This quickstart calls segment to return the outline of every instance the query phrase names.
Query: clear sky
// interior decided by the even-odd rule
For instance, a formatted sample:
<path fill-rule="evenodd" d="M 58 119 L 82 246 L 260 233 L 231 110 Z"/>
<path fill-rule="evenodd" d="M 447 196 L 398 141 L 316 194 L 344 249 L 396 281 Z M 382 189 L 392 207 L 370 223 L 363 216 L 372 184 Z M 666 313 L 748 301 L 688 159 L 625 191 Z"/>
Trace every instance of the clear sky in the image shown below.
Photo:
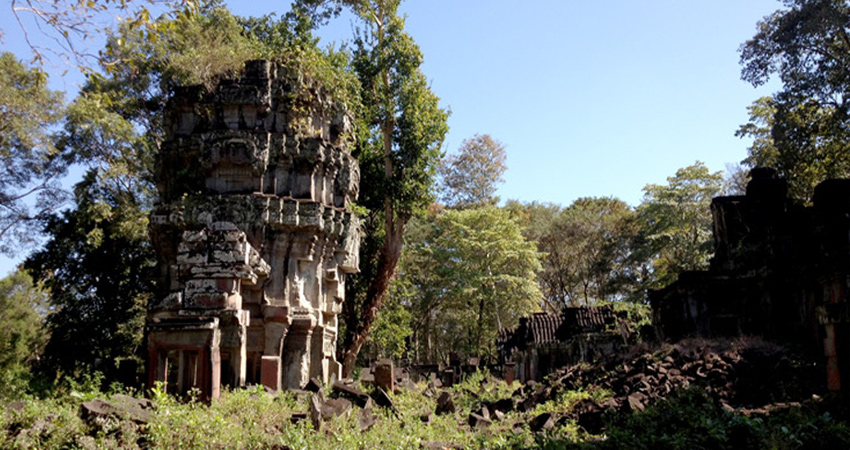
<path fill-rule="evenodd" d="M 406 29 L 420 46 L 425 57 L 423 69 L 442 105 L 451 109 L 450 130 L 443 150 L 451 152 L 475 133 L 488 133 L 505 144 L 508 154 L 506 181 L 499 191 L 500 198 L 567 204 L 582 196 L 615 196 L 634 206 L 641 202 L 643 187 L 649 183 L 663 184 L 676 170 L 700 160 L 716 171 L 744 159 L 749 142 L 735 138 L 734 131 L 747 120 L 746 107 L 755 99 L 776 89 L 776 85 L 756 89 L 740 80 L 738 47 L 755 33 L 757 21 L 781 7 L 779 0 L 609 0 L 587 1 L 565 0 L 408 0 L 401 5 L 407 16 Z M 236 15 L 283 14 L 288 8 L 288 0 L 231 0 L 226 3 Z M 6 32 L 1 48 L 13 50 L 28 60 L 29 56 L 10 14 L 0 11 L 0 27 Z M 323 44 L 349 39 L 356 21 L 343 16 L 319 31 Z M 51 85 L 74 91 L 75 78 L 55 76 Z M 12 261 L 0 257 L 0 273 L 12 270 Z"/>

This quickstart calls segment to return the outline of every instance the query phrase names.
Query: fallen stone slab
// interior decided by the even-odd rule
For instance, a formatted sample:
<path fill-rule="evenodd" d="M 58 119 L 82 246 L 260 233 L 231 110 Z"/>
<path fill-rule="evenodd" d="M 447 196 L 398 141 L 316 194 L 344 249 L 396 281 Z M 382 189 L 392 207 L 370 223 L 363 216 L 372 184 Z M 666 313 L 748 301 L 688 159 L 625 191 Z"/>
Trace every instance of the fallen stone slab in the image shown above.
<path fill-rule="evenodd" d="M 413 381 L 408 378 L 400 380 L 396 383 L 396 387 L 394 392 L 400 390 L 398 389 L 402 389 L 412 391 L 417 389 L 416 385 Z"/>
<path fill-rule="evenodd" d="M 391 398 L 386 391 L 379 387 L 376 387 L 374 391 L 372 392 L 371 397 L 375 402 L 379 406 L 387 408 L 391 410 L 397 418 L 401 418 L 401 414 L 394 404 Z"/>
<path fill-rule="evenodd" d="M 311 422 L 315 430 L 320 430 L 323 424 L 322 408 L 324 401 L 323 397 L 321 393 L 316 393 L 311 396 L 309 404 L 309 414 Z"/>
<path fill-rule="evenodd" d="M 500 411 L 504 413 L 512 411 L 515 409 L 515 402 L 513 398 L 504 398 L 487 404 L 488 408 L 492 411 Z"/>
<path fill-rule="evenodd" d="M 10 403 L 5 407 L 7 407 L 9 411 L 16 412 L 22 412 L 26 405 L 27 404 L 23 401 L 15 401 Z"/>
<path fill-rule="evenodd" d="M 448 392 L 444 391 L 440 395 L 437 400 L 437 405 L 435 411 L 436 414 L 439 415 L 447 414 L 455 412 L 455 406 L 453 400 Z"/>
<path fill-rule="evenodd" d="M 152 402 L 148 399 L 139 399 L 121 394 L 116 394 L 111 400 L 95 399 L 81 404 L 79 412 L 80 417 L 85 421 L 94 422 L 103 422 L 112 417 L 119 419 L 132 421 L 138 424 L 146 424 L 150 418 L 150 411 L 153 407 Z"/>
<path fill-rule="evenodd" d="M 476 429 L 485 428 L 492 425 L 492 421 L 488 418 L 476 413 L 471 413 L 468 418 L 468 423 L 471 428 Z"/>
<path fill-rule="evenodd" d="M 368 407 L 361 410 L 360 415 L 359 424 L 359 428 L 361 432 L 365 432 L 372 428 L 376 424 L 377 420 L 374 415 L 371 407 Z"/>
<path fill-rule="evenodd" d="M 370 396 L 375 402 L 379 406 L 389 408 L 395 410 L 394 404 L 392 400 L 384 389 L 380 387 L 376 387 Z"/>
<path fill-rule="evenodd" d="M 340 380 L 336 380 L 332 386 L 332 392 L 336 395 L 342 397 L 347 398 L 360 408 L 364 408 L 371 404 L 372 401 L 370 396 L 364 392 Z"/>
<path fill-rule="evenodd" d="M 390 359 L 381 359 L 374 365 L 374 371 L 375 385 L 380 388 L 390 392 L 394 390 L 395 384 L 395 379 L 393 361 Z"/>
<path fill-rule="evenodd" d="M 322 420 L 329 420 L 338 416 L 349 416 L 352 409 L 352 402 L 343 398 L 336 399 L 331 399 L 325 400 L 321 407 Z"/>
<path fill-rule="evenodd" d="M 645 410 L 645 406 L 644 401 L 646 401 L 646 396 L 640 393 L 635 393 L 627 396 L 627 402 L 624 402 L 624 406 L 628 404 L 630 411 L 637 412 L 641 412 Z"/>
<path fill-rule="evenodd" d="M 316 377 L 312 377 L 307 383 L 304 387 L 304 390 L 315 393 L 321 391 L 324 387 L 322 382 Z"/>
<path fill-rule="evenodd" d="M 545 430 L 547 431 L 553 429 L 556 423 L 555 418 L 551 413 L 543 413 L 531 419 L 529 423 L 529 427 L 532 432 L 537 432 Z"/>

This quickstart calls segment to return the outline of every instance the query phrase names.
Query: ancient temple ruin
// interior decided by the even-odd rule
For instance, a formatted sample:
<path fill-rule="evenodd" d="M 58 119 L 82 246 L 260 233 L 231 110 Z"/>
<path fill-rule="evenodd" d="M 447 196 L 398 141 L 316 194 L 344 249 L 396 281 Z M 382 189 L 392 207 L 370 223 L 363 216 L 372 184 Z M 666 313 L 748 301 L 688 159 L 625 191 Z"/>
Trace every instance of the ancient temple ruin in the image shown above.
<path fill-rule="evenodd" d="M 499 363 L 503 365 L 505 378 L 509 380 L 518 380 L 523 383 L 529 380 L 541 381 L 556 369 L 569 365 L 585 362 L 590 363 L 621 350 L 629 341 L 630 335 L 627 329 L 619 325 L 625 318 L 623 314 L 619 314 L 610 306 L 566 307 L 560 314 L 536 313 L 521 318 L 518 327 L 511 329 L 500 329 L 496 344 L 499 355 Z"/>
<path fill-rule="evenodd" d="M 787 195 L 787 183 L 770 168 L 754 168 L 745 195 L 714 198 L 711 206 L 714 222 L 714 253 L 709 270 L 682 273 L 677 281 L 660 290 L 650 292 L 655 326 L 662 337 L 674 340 L 687 336 L 717 337 L 724 336 L 756 335 L 800 345 L 823 354 L 829 389 L 850 395 L 850 180 L 826 180 L 815 188 L 811 207 L 790 200 Z"/>
<path fill-rule="evenodd" d="M 250 61 L 239 78 L 223 80 L 213 89 L 197 86 L 176 89 L 166 112 L 166 139 L 158 159 L 157 182 L 159 201 L 151 215 L 150 233 L 160 260 L 162 292 L 149 305 L 147 332 L 149 352 L 148 383 L 164 382 L 168 391 L 180 393 L 197 388 L 205 398 L 217 397 L 222 385 L 264 384 L 274 389 L 301 388 L 314 376 L 327 383 L 340 376 L 335 350 L 346 275 L 358 271 L 359 220 L 350 207 L 358 192 L 359 168 L 347 148 L 352 132 L 350 118 L 343 102 L 333 97 L 318 81 L 309 79 L 301 70 L 278 62 Z"/>

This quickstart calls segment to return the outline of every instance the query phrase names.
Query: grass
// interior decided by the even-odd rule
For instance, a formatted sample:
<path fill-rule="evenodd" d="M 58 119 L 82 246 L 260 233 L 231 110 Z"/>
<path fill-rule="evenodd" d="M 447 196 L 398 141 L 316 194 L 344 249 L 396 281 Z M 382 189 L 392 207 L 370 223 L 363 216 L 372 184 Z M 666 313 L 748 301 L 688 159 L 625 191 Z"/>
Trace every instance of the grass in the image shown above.
<path fill-rule="evenodd" d="M 680 392 L 650 407 L 641 414 L 614 414 L 607 418 L 607 432 L 601 436 L 588 436 L 572 421 L 560 421 L 554 430 L 533 434 L 526 425 L 530 419 L 544 412 L 562 415 L 570 412 L 578 402 L 589 398 L 600 402 L 612 394 L 602 389 L 556 391 L 552 398 L 527 412 L 511 412 L 487 428 L 473 429 L 467 425 L 467 417 L 485 402 L 509 397 L 519 384 L 508 385 L 483 371 L 446 390 L 451 393 L 456 405 L 456 413 L 438 416 L 433 414 L 436 400 L 423 394 L 424 384 L 391 395 L 401 418 L 386 409 L 374 407 L 377 423 L 365 432 L 360 432 L 360 409 L 354 408 L 350 414 L 326 421 L 317 432 L 309 420 L 291 421 L 293 414 L 308 411 L 309 394 L 284 392 L 273 395 L 258 387 L 223 392 L 221 398 L 208 404 L 194 401 L 180 402 L 158 390 L 148 393 L 154 406 L 149 422 L 141 427 L 126 421 L 110 420 L 96 424 L 83 422 L 78 413 L 81 402 L 95 398 L 108 398 L 110 394 L 93 391 L 66 390 L 46 400 L 27 396 L 14 409 L 11 401 L 0 399 L 0 448 L 9 449 L 419 449 L 424 442 L 433 441 L 456 444 L 466 449 L 571 449 L 580 450 L 629 448 L 666 449 L 762 448 L 783 450 L 810 448 L 850 448 L 850 427 L 845 423 L 815 409 L 798 408 L 764 418 L 750 418 L 724 410 L 719 403 L 697 389 Z M 421 417 L 431 415 L 427 422 Z"/>
<path fill-rule="evenodd" d="M 476 430 L 467 426 L 467 417 L 484 402 L 508 397 L 520 384 L 507 385 L 483 372 L 468 377 L 464 382 L 446 390 L 452 394 L 457 408 L 455 414 L 433 415 L 437 399 L 423 395 L 425 385 L 391 394 L 401 418 L 385 408 L 374 407 L 378 422 L 366 432 L 360 432 L 360 409 L 354 408 L 350 415 L 337 417 L 324 423 L 320 431 L 316 431 L 309 420 L 291 421 L 293 414 L 307 412 L 309 395 L 284 392 L 272 395 L 259 388 L 224 391 L 219 399 L 208 404 L 199 402 L 181 402 L 157 390 L 149 393 L 154 407 L 149 423 L 142 426 L 116 420 L 95 424 L 83 422 L 78 413 L 81 402 L 95 398 L 109 398 L 108 394 L 95 391 L 62 393 L 55 398 L 40 399 L 32 397 L 23 399 L 23 409 L 15 410 L 9 401 L 0 404 L 0 449 L 251 449 L 289 448 L 294 449 L 420 449 L 423 442 L 434 441 L 457 444 L 469 449 L 506 449 L 533 445 L 535 437 L 525 424 L 533 413 L 509 412 L 503 421 L 495 421 L 489 428 Z M 420 416 L 431 417 L 425 422 Z"/>

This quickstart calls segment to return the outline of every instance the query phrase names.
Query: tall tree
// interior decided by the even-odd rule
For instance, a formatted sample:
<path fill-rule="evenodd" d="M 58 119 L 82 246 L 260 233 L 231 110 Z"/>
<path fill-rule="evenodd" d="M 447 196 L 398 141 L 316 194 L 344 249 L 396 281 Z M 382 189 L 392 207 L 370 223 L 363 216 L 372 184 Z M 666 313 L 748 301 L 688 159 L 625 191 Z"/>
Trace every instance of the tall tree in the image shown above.
<path fill-rule="evenodd" d="M 354 40 L 353 68 L 360 79 L 364 110 L 365 132 L 357 151 L 361 168 L 360 204 L 368 209 L 365 219 L 366 241 L 361 248 L 361 273 L 348 282 L 345 309 L 346 325 L 342 349 L 343 376 L 349 376 L 354 367 L 357 355 L 377 317 L 396 271 L 403 245 L 403 235 L 406 224 L 415 213 L 427 207 L 433 199 L 432 189 L 441 146 L 447 130 L 447 112 L 438 106 L 438 98 L 431 90 L 421 68 L 422 54 L 410 35 L 404 32 L 404 19 L 398 15 L 399 0 L 344 0 L 335 3 L 348 5 L 360 18 L 364 29 Z"/>
<path fill-rule="evenodd" d="M 565 307 L 591 304 L 601 301 L 634 299 L 639 290 L 638 283 L 641 277 L 640 265 L 633 257 L 632 246 L 639 229 L 636 213 L 625 203 L 617 198 L 579 198 L 568 207 L 535 204 L 510 206 L 519 209 L 524 216 L 525 235 L 537 242 L 539 250 L 545 254 L 539 281 L 549 307 L 555 312 Z"/>
<path fill-rule="evenodd" d="M 566 262 L 565 266 L 566 272 L 560 275 L 565 281 L 566 297 L 572 307 L 582 303 L 586 305 L 602 301 L 620 300 L 630 297 L 635 274 L 631 262 L 631 244 L 637 232 L 637 221 L 633 210 L 623 201 L 613 198 L 581 198 L 562 211 L 553 224 L 552 233 L 562 242 L 554 243 L 553 247 L 558 246 Z"/>
<path fill-rule="evenodd" d="M 118 380 L 132 384 L 133 378 L 120 379 L 119 372 L 123 360 L 139 360 L 146 302 L 153 287 L 151 283 L 154 260 L 144 227 L 132 226 L 133 221 L 139 220 L 138 207 L 131 207 L 129 198 L 114 198 L 114 192 L 98 183 L 95 171 L 76 186 L 77 208 L 47 219 L 46 231 L 50 238 L 44 248 L 30 256 L 25 263 L 26 269 L 49 290 L 51 310 L 45 321 L 51 336 L 45 348 L 42 368 L 49 374 L 63 374 L 78 376 L 92 369 L 103 371 L 109 381 Z"/>
<path fill-rule="evenodd" d="M 525 204 L 515 200 L 510 200 L 506 202 L 505 208 L 523 224 L 522 232 L 526 239 L 536 243 L 538 250 L 545 255 L 542 262 L 542 269 L 538 275 L 538 280 L 544 301 L 544 308 L 550 313 L 558 313 L 564 305 L 569 303 L 566 275 L 568 271 L 567 267 L 570 263 L 564 250 L 565 242 L 555 231 L 553 227 L 556 219 L 564 209 L 561 205 L 533 202 Z"/>
<path fill-rule="evenodd" d="M 55 146 L 52 132 L 62 117 L 64 105 L 62 94 L 47 89 L 47 75 L 38 69 L 28 68 L 10 53 L 5 52 L 0 55 L 0 166 L 0 252 L 12 256 L 18 251 L 35 242 L 37 235 L 31 231 L 37 218 L 50 212 L 62 205 L 69 197 L 58 180 L 65 172 L 69 161 Z"/>
<path fill-rule="evenodd" d="M 412 327 L 422 354 L 431 362 L 436 355 L 445 357 L 453 351 L 470 356 L 493 356 L 493 347 L 499 328 L 516 326 L 520 317 L 540 309 L 542 298 L 536 279 L 542 256 L 531 242 L 522 235 L 518 217 L 512 216 L 508 210 L 489 205 L 472 209 L 435 211 L 423 224 L 417 219 L 416 240 L 411 239 L 406 247 L 401 272 L 401 282 L 409 284 L 406 291 L 393 294 L 405 296 L 400 301 L 407 303 L 414 313 Z"/>
<path fill-rule="evenodd" d="M 488 205 L 494 205 L 499 201 L 495 194 L 499 183 L 504 182 L 503 175 L 507 168 L 505 146 L 487 134 L 482 135 L 476 134 L 472 138 L 464 140 L 457 152 L 444 158 L 441 162 L 439 169 L 439 174 L 441 178 L 441 199 L 447 207 L 460 209 Z"/>
<path fill-rule="evenodd" d="M 441 350 L 435 339 L 435 330 L 439 325 L 438 315 L 442 305 L 442 286 L 431 244 L 437 234 L 435 219 L 440 209 L 435 206 L 426 214 L 418 214 L 410 220 L 404 236 L 405 244 L 398 270 L 398 277 L 394 280 L 389 302 L 406 307 L 410 313 L 410 320 L 405 324 L 409 329 L 414 359 L 420 362 L 430 362 L 438 360 L 436 354 Z M 382 313 L 378 320 L 379 324 L 391 319 Z"/>
<path fill-rule="evenodd" d="M 536 274 L 540 269 L 540 256 L 533 243 L 525 240 L 521 233 L 519 224 L 503 210 L 495 207 L 485 207 L 479 209 L 456 211 L 448 210 L 437 218 L 438 238 L 435 243 L 435 255 L 444 278 L 449 282 L 444 284 L 450 297 L 448 301 L 458 315 L 458 321 L 465 326 L 469 340 L 468 346 L 470 353 L 480 354 L 491 348 L 499 329 L 516 325 L 520 317 L 539 309 L 542 296 L 536 283 Z"/>
<path fill-rule="evenodd" d="M 783 88 L 771 97 L 757 100 L 750 108 L 750 121 L 739 129 L 738 136 L 755 138 L 745 162 L 750 166 L 761 165 L 773 166 L 788 180 L 791 194 L 803 200 L 809 199 L 816 184 L 826 178 L 850 176 L 850 65 L 850 4 L 845 0 L 783 0 L 785 8 L 759 21 L 757 34 L 741 46 L 742 78 L 756 86 L 766 83 L 773 76 L 778 76 Z"/>
<path fill-rule="evenodd" d="M 661 287 L 673 282 L 681 272 L 706 268 L 712 251 L 712 217 L 710 211 L 711 200 L 723 190 L 723 172 L 710 172 L 702 162 L 697 161 L 695 164 L 678 170 L 674 176 L 667 178 L 667 185 L 650 184 L 644 187 L 644 200 L 637 210 L 641 221 L 643 246 L 641 250 L 643 256 L 652 262 L 652 274 L 647 280 L 647 287 Z"/>

